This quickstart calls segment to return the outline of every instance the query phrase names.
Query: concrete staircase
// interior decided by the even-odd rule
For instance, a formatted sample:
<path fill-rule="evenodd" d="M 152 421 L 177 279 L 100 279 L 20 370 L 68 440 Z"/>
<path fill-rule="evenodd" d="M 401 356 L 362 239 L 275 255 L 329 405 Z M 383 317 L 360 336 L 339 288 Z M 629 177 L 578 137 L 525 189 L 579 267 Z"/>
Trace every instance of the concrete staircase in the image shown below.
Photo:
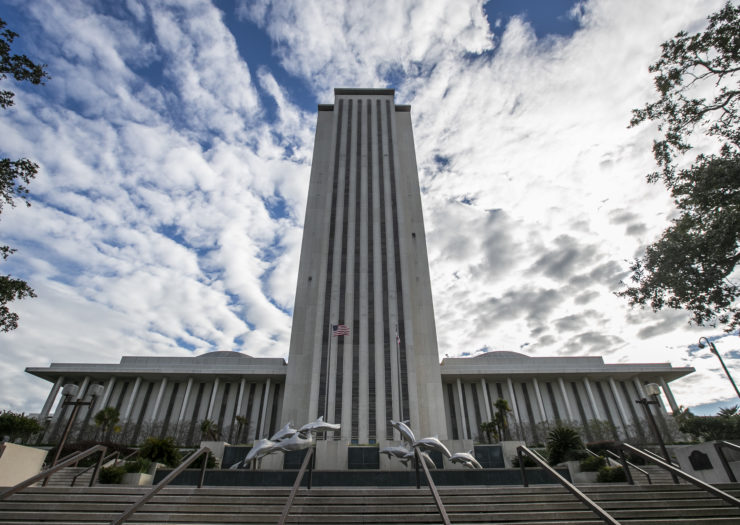
<path fill-rule="evenodd" d="M 87 472 L 79 476 L 75 482 L 75 486 L 81 487 L 89 485 L 94 469 L 89 469 L 86 467 L 67 467 L 50 476 L 47 486 L 54 487 L 69 487 L 71 484 L 75 476 L 87 469 Z"/>
<path fill-rule="evenodd" d="M 604 522 L 558 485 L 541 485 L 529 487 L 438 487 L 452 524 L 491 523 L 525 525 L 548 525 L 563 524 L 596 525 Z M 287 488 L 210 487 L 200 489 L 189 487 L 171 487 L 163 490 L 133 516 L 129 523 L 212 524 L 235 523 L 276 524 L 289 492 Z M 288 520 L 292 523 L 339 523 L 346 524 L 369 523 L 441 523 L 428 488 L 319 488 L 308 491 L 300 489 Z M 656 485 L 594 484 L 579 487 L 623 524 L 639 525 L 702 524 L 740 524 L 740 510 L 690 485 Z M 0 502 L 0 524 L 9 525 L 52 523 L 59 525 L 108 524 L 145 492 L 144 488 L 120 486 L 97 486 L 93 487 L 31 487 Z M 719 486 L 736 496 L 740 496 L 740 483 Z"/>

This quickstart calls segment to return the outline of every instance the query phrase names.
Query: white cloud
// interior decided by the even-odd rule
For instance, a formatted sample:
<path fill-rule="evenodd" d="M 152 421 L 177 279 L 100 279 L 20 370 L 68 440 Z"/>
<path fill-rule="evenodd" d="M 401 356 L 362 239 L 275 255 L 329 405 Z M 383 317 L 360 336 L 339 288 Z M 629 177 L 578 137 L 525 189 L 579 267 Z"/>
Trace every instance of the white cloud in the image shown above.
<path fill-rule="evenodd" d="M 31 280 L 40 297 L 18 303 L 22 327 L 2 339 L 4 354 L 11 357 L 0 370 L 5 390 L 0 405 L 35 411 L 41 406 L 46 389 L 22 373 L 23 366 L 45 366 L 51 361 L 117 361 L 122 354 L 186 355 L 180 344 L 196 350 L 237 349 L 255 355 L 286 355 L 316 115 L 298 105 L 295 85 L 281 83 L 287 74 L 313 90 L 309 97 L 330 104 L 333 86 L 397 87 L 397 102 L 411 104 L 421 182 L 441 355 L 487 348 L 515 350 L 522 346 L 535 355 L 602 353 L 610 362 L 665 361 L 698 367 L 698 373 L 674 386 L 681 403 L 709 402 L 733 394 L 706 386 L 725 381 L 712 359 L 688 358 L 687 346 L 712 330 L 689 327 L 684 313 L 632 312 L 612 293 L 629 260 L 661 232 L 674 209 L 663 187 L 646 185 L 643 175 L 652 169 L 652 126 L 627 130 L 630 112 L 653 96 L 647 65 L 657 57 L 659 44 L 683 28 L 695 29 L 721 1 L 684 3 L 599 0 L 580 2 L 574 15 L 582 27 L 571 36 L 538 39 L 526 17 L 512 17 L 494 40 L 480 1 L 411 1 L 376 3 L 260 0 L 240 3 L 238 12 L 268 33 L 280 65 L 245 62 L 220 10 L 207 2 L 135 1 L 100 13 L 98 4 L 74 0 L 62 4 L 49 1 L 15 4 L 39 31 L 28 53 L 48 63 L 53 79 L 43 88 L 17 87 L 17 105 L 0 119 L 3 151 L 39 160 L 42 170 L 32 187 L 34 206 L 2 215 L 0 239 L 21 249 L 2 268 Z M 718 342 L 721 351 L 737 350 L 736 337 Z"/>

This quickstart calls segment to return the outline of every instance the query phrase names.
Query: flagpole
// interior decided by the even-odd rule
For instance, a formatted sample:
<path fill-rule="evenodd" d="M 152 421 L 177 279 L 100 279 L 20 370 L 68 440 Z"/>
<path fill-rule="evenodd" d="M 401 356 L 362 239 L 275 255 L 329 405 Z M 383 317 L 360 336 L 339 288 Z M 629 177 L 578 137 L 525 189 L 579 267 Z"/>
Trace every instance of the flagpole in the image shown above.
<path fill-rule="evenodd" d="M 402 379 L 401 367 L 400 346 L 400 339 L 398 331 L 398 324 L 396 324 L 396 329 L 395 327 L 396 335 L 397 359 L 397 367 L 399 402 L 399 409 L 400 421 L 404 421 L 403 406 Z"/>
<path fill-rule="evenodd" d="M 327 342 L 327 358 L 326 367 L 325 394 L 324 421 L 328 421 L 328 410 L 329 390 L 330 372 L 331 350 L 332 330 L 333 326 L 330 321 L 328 333 Z"/>

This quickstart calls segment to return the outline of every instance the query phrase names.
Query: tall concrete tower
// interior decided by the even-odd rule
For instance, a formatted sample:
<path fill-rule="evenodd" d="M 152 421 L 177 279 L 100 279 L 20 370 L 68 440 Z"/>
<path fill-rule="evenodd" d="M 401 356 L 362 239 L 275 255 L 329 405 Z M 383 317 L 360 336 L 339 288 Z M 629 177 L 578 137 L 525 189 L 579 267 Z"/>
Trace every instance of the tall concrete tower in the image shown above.
<path fill-rule="evenodd" d="M 417 435 L 447 437 L 424 227 L 409 106 L 395 105 L 393 89 L 335 89 L 335 103 L 319 107 L 293 321 L 282 420 L 298 424 L 324 414 L 326 421 L 341 423 L 341 431 L 326 437 L 341 443 L 380 444 L 396 438 L 387 420 L 408 419 Z"/>

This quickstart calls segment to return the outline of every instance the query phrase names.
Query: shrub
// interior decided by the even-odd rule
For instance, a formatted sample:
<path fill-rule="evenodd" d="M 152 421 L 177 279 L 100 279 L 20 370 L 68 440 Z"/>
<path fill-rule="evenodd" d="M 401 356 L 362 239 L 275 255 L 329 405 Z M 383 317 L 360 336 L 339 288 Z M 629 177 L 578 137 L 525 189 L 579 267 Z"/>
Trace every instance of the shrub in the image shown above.
<path fill-rule="evenodd" d="M 523 458 L 524 467 L 537 467 L 538 465 L 531 457 L 524 455 Z M 514 456 L 511 461 L 513 467 L 519 467 L 519 458 L 518 456 Z"/>
<path fill-rule="evenodd" d="M 164 438 L 148 437 L 140 449 L 139 456 L 152 462 L 162 463 L 170 467 L 176 467 L 181 461 L 181 455 L 177 446 L 173 438 L 169 437 Z"/>
<path fill-rule="evenodd" d="M 213 454 L 209 452 L 208 456 L 208 460 L 206 466 L 207 469 L 212 469 L 216 468 L 216 460 Z M 201 456 L 193 462 L 188 468 L 202 468 L 203 460 L 203 456 Z"/>
<path fill-rule="evenodd" d="M 598 471 L 597 482 L 603 482 L 607 483 L 616 482 L 626 482 L 626 475 L 622 467 L 614 467 L 602 466 Z"/>
<path fill-rule="evenodd" d="M 25 441 L 32 435 L 39 432 L 43 429 L 36 418 L 27 416 L 22 413 L 16 413 L 8 410 L 0 411 L 0 438 L 7 436 L 12 440 L 19 438 Z"/>
<path fill-rule="evenodd" d="M 558 426 L 548 433 L 547 444 L 548 460 L 551 465 L 557 464 L 572 458 L 577 459 L 577 454 L 573 454 L 574 451 L 581 451 L 584 447 L 578 431 L 570 427 L 564 426 Z"/>
<path fill-rule="evenodd" d="M 125 467 L 121 466 L 113 466 L 109 467 L 101 468 L 99 475 L 98 482 L 102 484 L 120 484 L 122 480 L 124 474 L 127 472 Z"/>
<path fill-rule="evenodd" d="M 581 471 L 586 472 L 594 472 L 599 471 L 601 467 L 607 466 L 606 459 L 601 456 L 589 456 L 581 461 L 580 464 Z"/>
<path fill-rule="evenodd" d="M 127 462 L 124 466 L 126 473 L 147 473 L 151 467 L 152 461 L 146 458 L 138 457 L 135 461 Z"/>

